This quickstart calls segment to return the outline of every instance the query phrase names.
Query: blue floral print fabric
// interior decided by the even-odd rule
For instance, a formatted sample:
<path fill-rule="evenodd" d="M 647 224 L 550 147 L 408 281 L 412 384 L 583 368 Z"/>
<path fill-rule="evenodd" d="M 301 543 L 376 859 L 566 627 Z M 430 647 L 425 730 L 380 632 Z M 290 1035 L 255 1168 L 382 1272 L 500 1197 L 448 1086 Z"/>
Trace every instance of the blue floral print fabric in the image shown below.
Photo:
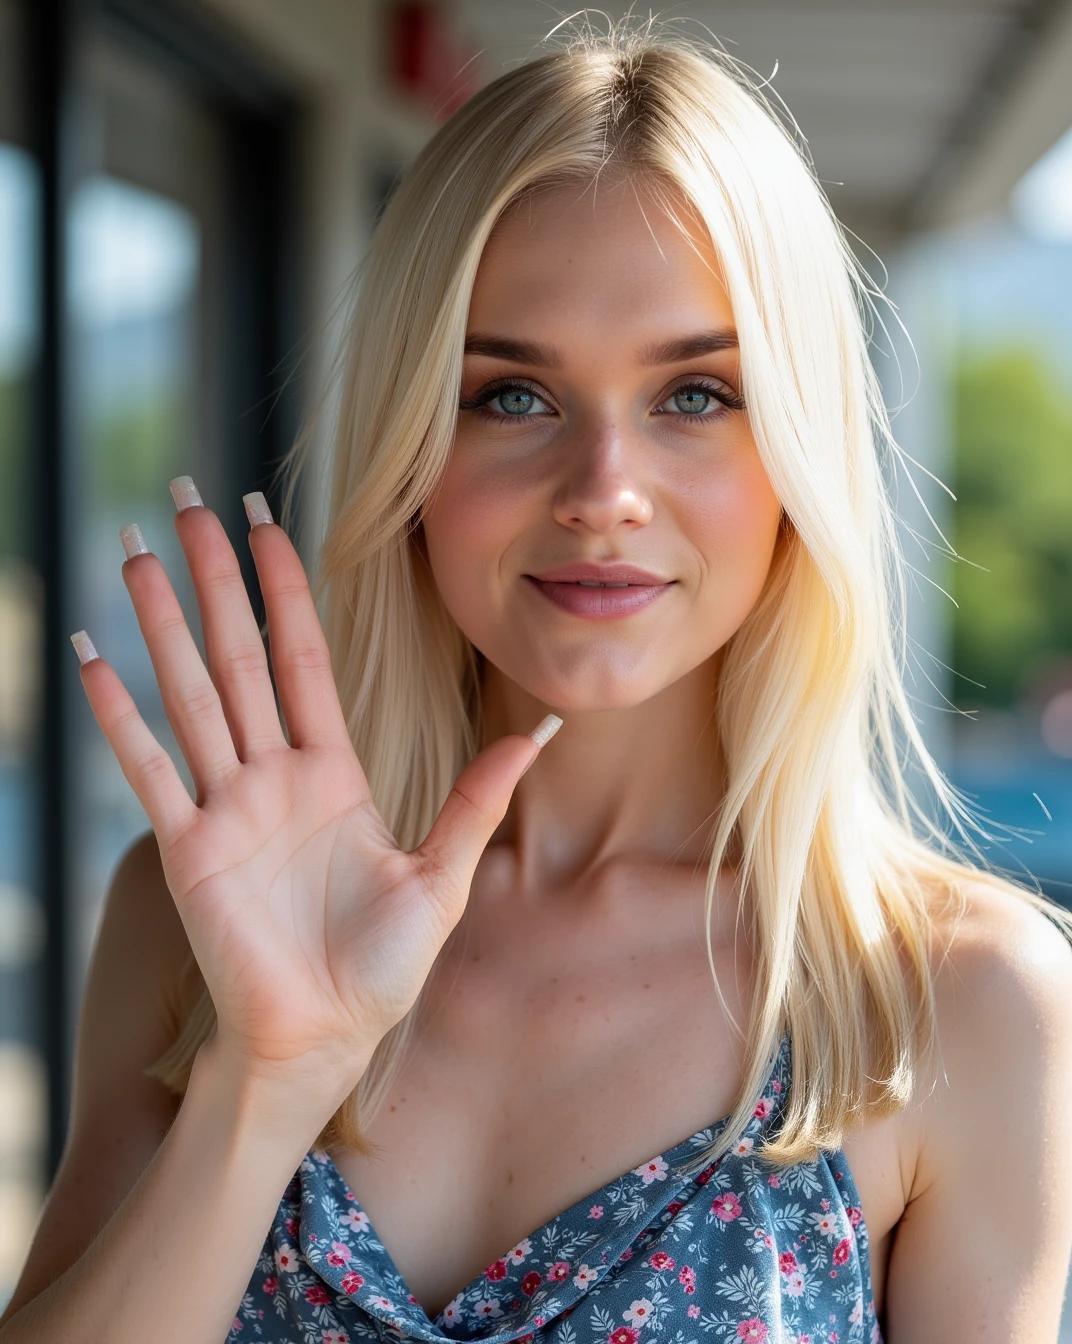
<path fill-rule="evenodd" d="M 872 1298 L 868 1240 L 857 1191 L 842 1152 L 824 1153 L 816 1161 L 776 1169 L 755 1154 L 763 1137 L 776 1126 L 787 1096 L 791 1046 L 784 1040 L 752 1121 L 735 1150 L 697 1172 L 696 1155 L 716 1137 L 724 1122 L 702 1130 L 586 1197 L 511 1247 L 463 1288 L 433 1321 L 419 1305 L 328 1153 L 310 1151 L 285 1192 L 226 1344 L 352 1344 L 359 1340 L 414 1340 L 446 1344 L 698 1344 L 702 1341 L 760 1344 L 882 1344 Z"/>

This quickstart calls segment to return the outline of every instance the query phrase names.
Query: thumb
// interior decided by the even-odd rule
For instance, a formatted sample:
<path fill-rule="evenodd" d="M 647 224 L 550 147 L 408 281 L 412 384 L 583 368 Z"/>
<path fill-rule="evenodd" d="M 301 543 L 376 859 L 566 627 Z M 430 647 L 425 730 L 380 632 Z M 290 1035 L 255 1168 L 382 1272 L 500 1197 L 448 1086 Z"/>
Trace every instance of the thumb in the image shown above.
<path fill-rule="evenodd" d="M 504 817 L 518 780 L 534 762 L 540 750 L 562 725 L 562 719 L 552 714 L 547 716 L 526 736 L 512 734 L 497 740 L 474 757 L 459 774 L 431 829 L 419 849 L 423 861 L 448 876 L 466 896 L 478 862 L 493 833 Z"/>

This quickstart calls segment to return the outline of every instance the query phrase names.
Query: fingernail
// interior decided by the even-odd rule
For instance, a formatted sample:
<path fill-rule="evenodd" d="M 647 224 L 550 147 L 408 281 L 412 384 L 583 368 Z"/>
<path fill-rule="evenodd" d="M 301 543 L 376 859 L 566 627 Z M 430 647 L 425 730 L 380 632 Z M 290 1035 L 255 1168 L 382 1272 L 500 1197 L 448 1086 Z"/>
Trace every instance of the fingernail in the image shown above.
<path fill-rule="evenodd" d="M 119 533 L 127 559 L 132 558 L 137 555 L 150 553 L 150 549 L 146 542 L 138 524 L 133 523 L 120 528 Z"/>
<path fill-rule="evenodd" d="M 203 506 L 203 502 L 198 490 L 191 476 L 183 475 L 175 478 L 168 483 L 178 513 L 191 506 Z"/>
<path fill-rule="evenodd" d="M 562 725 L 563 719 L 553 714 L 548 714 L 528 735 L 539 747 L 543 747 L 557 732 Z"/>
<path fill-rule="evenodd" d="M 263 523 L 272 523 L 274 520 L 263 493 L 258 491 L 249 493 L 242 497 L 246 512 L 251 528 Z"/>
<path fill-rule="evenodd" d="M 78 655 L 80 663 L 83 665 L 99 656 L 93 644 L 85 630 L 80 630 L 70 635 L 71 642 Z"/>

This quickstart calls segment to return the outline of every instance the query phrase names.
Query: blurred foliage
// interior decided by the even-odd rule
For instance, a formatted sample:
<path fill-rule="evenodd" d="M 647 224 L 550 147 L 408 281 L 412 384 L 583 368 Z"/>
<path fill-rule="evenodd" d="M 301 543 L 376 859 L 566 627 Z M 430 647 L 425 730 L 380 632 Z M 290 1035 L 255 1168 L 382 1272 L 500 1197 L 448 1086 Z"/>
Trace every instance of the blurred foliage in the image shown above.
<path fill-rule="evenodd" d="M 124 401 L 98 420 L 92 429 L 92 449 L 97 497 L 115 504 L 136 503 L 147 498 L 155 498 L 162 480 L 169 480 L 181 470 L 180 453 L 184 422 L 177 394 L 154 393 L 132 401 Z"/>
<path fill-rule="evenodd" d="M 92 459 L 96 465 L 96 497 L 121 505 L 155 497 L 161 482 L 179 473 L 184 423 L 177 394 L 154 393 L 135 402 L 127 401 L 99 419 L 91 431 Z M 25 555 L 28 539 L 25 534 L 29 460 L 27 445 L 28 421 L 28 389 L 25 380 L 0 378 L 0 555 Z"/>
<path fill-rule="evenodd" d="M 955 698 L 958 705 L 1013 705 L 1025 689 L 1026 679 L 1052 659 L 1072 652 L 1072 397 L 1043 356 L 1027 348 L 1009 348 L 964 354 L 955 370 L 955 522 L 952 542 L 963 559 L 952 567 L 953 595 L 960 608 L 954 612 L 953 667 L 956 671 Z"/>
<path fill-rule="evenodd" d="M 28 540 L 25 534 L 25 505 L 28 487 L 27 473 L 29 464 L 27 447 L 28 417 L 28 386 L 24 379 L 0 379 L 0 498 L 0 555 L 17 555 L 25 557 Z"/>

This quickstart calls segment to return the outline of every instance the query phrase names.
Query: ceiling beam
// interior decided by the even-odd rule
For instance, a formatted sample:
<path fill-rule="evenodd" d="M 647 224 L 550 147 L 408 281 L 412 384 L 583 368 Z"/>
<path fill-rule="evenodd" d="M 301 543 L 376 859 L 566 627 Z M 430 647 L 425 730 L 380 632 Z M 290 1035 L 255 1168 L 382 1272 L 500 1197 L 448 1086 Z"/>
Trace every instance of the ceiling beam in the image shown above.
<path fill-rule="evenodd" d="M 951 125 L 927 169 L 901 207 L 899 224 L 904 233 L 948 226 L 1003 209 L 1014 184 L 1072 123 L 1072 0 L 1028 0 L 1015 16 L 1013 30 L 1001 40 Z"/>

